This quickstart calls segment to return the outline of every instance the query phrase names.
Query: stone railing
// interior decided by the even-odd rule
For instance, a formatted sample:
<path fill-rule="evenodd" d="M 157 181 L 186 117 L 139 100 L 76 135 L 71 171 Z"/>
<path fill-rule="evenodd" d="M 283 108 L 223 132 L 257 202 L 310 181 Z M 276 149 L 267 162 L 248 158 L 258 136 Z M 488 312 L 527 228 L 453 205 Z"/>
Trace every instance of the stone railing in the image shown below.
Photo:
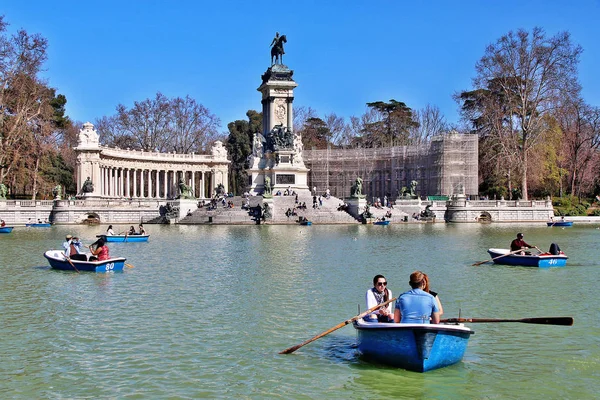
<path fill-rule="evenodd" d="M 52 207 L 54 202 L 53 200 L 8 200 L 4 201 L 0 201 L 0 207 L 10 208 L 15 207 L 28 207 L 47 206 Z"/>
<path fill-rule="evenodd" d="M 207 163 L 212 162 L 229 162 L 226 158 L 218 157 L 211 155 L 189 153 L 191 154 L 181 153 L 169 153 L 153 152 L 113 148 L 100 146 L 103 155 L 107 157 L 121 158 L 126 159 L 164 162 L 203 162 Z"/>

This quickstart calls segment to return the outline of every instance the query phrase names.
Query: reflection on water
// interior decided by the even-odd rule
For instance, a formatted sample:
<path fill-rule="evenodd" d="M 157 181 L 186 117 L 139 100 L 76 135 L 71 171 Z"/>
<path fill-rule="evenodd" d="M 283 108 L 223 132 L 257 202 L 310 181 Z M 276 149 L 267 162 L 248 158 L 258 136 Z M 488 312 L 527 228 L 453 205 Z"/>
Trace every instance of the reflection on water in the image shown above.
<path fill-rule="evenodd" d="M 584 226 L 561 230 L 533 224 L 475 225 L 418 224 L 379 226 L 149 226 L 149 243 L 110 243 L 111 255 L 126 257 L 132 266 L 121 273 L 97 274 L 50 270 L 42 254 L 47 249 L 60 247 L 66 233 L 78 234 L 89 245 L 105 227 L 63 226 L 41 229 L 15 228 L 11 234 L 0 236 L 0 305 L 2 345 L 0 351 L 0 393 L 9 398 L 153 397 L 220 398 L 592 398 L 598 390 L 598 337 L 600 330 L 597 314 L 598 260 L 595 248 L 600 230 Z M 574 327 L 521 324 L 471 324 L 474 331 L 464 361 L 451 367 L 422 374 L 366 363 L 357 356 L 355 330 L 349 325 L 286 356 L 278 352 L 323 332 L 365 309 L 364 294 L 377 272 L 385 275 L 395 296 L 408 288 L 408 275 L 415 269 L 426 270 L 443 303 L 446 317 L 517 318 L 540 316 L 574 316 Z M 507 247 L 518 231 L 524 232 L 528 241 L 544 249 L 555 241 L 570 257 L 566 268 L 543 269 L 471 264 L 488 259 L 487 247 Z"/>

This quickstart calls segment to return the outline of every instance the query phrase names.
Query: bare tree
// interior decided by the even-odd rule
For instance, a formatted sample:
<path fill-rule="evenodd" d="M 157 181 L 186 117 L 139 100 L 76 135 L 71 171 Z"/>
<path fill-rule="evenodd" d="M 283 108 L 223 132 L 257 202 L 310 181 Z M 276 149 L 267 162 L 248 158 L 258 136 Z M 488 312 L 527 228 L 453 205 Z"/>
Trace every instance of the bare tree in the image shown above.
<path fill-rule="evenodd" d="M 548 38 L 542 29 L 535 27 L 531 33 L 521 30 L 504 35 L 495 43 L 488 46 L 483 57 L 476 65 L 477 75 L 474 79 L 474 85 L 479 88 L 490 89 L 490 83 L 497 92 L 496 99 L 501 101 L 504 115 L 502 122 L 505 129 L 498 131 L 513 136 L 514 144 L 518 149 L 522 196 L 528 198 L 527 174 L 528 166 L 528 153 L 542 136 L 544 127 L 543 118 L 554 111 L 561 97 L 579 90 L 577 79 L 577 66 L 582 48 L 572 44 L 569 33 L 564 32 Z"/>
<path fill-rule="evenodd" d="M 410 136 L 412 144 L 421 144 L 429 141 L 432 137 L 448 131 L 448 125 L 445 118 L 438 107 L 433 105 L 427 104 L 425 108 L 415 111 L 415 119 L 419 124 L 410 128 Z"/>
<path fill-rule="evenodd" d="M 210 113 L 208 109 L 188 96 L 184 98 L 176 98 L 171 101 L 171 122 L 173 133 L 172 149 L 179 153 L 202 152 L 206 147 L 207 143 L 214 139 L 217 134 L 217 129 L 220 124 L 219 118 Z"/>

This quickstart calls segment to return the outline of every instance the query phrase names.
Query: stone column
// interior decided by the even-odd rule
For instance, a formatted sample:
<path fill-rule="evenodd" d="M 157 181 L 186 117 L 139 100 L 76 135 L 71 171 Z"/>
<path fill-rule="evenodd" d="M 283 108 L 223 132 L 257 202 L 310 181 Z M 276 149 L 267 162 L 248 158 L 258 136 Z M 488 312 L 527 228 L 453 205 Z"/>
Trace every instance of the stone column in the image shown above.
<path fill-rule="evenodd" d="M 145 186 L 144 173 L 145 169 L 144 171 L 143 167 L 140 171 L 140 198 L 145 198 L 145 191 L 144 193 Z"/>
<path fill-rule="evenodd" d="M 167 184 L 168 182 L 168 170 L 164 170 L 163 173 L 163 186 L 164 190 L 163 195 L 165 199 L 168 198 Z"/>
<path fill-rule="evenodd" d="M 130 176 L 131 172 L 130 168 L 127 168 L 126 183 L 126 196 L 127 198 L 131 198 L 131 189 L 130 180 L 131 182 Z"/>
<path fill-rule="evenodd" d="M 157 170 L 155 170 L 155 184 L 156 198 L 160 198 L 160 184 L 159 186 L 160 180 L 160 172 L 157 168 Z"/>
<path fill-rule="evenodd" d="M 293 108 L 292 106 L 293 98 L 287 98 L 287 127 L 291 129 L 293 128 Z"/>
<path fill-rule="evenodd" d="M 138 198 L 137 191 L 137 169 L 133 169 L 133 198 Z"/>
<path fill-rule="evenodd" d="M 191 172 L 191 189 L 194 196 L 195 197 L 196 197 L 195 184 L 195 172 L 193 169 Z"/>
<path fill-rule="evenodd" d="M 152 191 L 152 185 L 153 187 L 152 180 L 152 171 L 150 168 L 148 171 L 148 185 L 147 183 L 148 189 L 148 196 L 149 198 L 153 198 Z"/>

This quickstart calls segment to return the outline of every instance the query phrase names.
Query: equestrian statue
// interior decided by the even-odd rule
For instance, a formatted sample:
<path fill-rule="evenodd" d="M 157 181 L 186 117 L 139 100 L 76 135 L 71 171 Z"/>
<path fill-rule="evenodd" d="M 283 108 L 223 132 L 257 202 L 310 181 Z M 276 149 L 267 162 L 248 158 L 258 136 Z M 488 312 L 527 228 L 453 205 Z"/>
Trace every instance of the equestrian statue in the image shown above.
<path fill-rule="evenodd" d="M 271 65 L 278 64 L 282 64 L 282 57 L 285 53 L 284 49 L 283 44 L 287 42 L 285 35 L 279 35 L 279 32 L 276 32 L 275 38 L 272 40 L 271 47 Z"/>

